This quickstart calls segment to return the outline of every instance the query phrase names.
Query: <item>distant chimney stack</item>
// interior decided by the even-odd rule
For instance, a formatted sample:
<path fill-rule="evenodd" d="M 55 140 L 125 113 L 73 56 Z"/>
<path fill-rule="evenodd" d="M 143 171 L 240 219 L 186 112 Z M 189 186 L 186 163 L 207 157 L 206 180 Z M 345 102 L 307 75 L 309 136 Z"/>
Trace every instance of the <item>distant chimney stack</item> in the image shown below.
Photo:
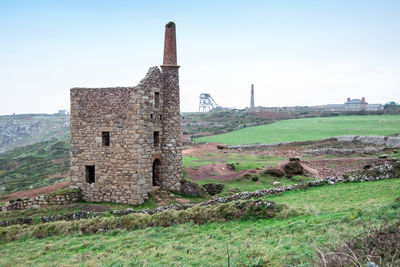
<path fill-rule="evenodd" d="M 347 100 L 347 102 L 350 102 L 350 97 L 348 97 Z"/>
<path fill-rule="evenodd" d="M 250 107 L 252 110 L 255 106 L 254 105 L 254 86 L 255 85 L 251 84 L 251 100 Z"/>
<path fill-rule="evenodd" d="M 163 65 L 166 66 L 176 66 L 177 64 L 177 59 L 176 38 L 176 27 L 174 22 L 169 22 L 165 27 L 165 35 L 164 48 Z"/>
<path fill-rule="evenodd" d="M 362 97 L 362 103 L 365 103 L 365 97 Z"/>

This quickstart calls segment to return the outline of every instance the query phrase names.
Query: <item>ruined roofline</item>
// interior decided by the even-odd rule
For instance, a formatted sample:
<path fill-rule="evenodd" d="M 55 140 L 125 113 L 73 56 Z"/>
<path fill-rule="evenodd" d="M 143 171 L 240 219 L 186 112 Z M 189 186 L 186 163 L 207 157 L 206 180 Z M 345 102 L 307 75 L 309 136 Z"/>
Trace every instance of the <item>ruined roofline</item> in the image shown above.
<path fill-rule="evenodd" d="M 69 90 L 109 90 L 116 89 L 114 90 L 127 89 L 134 89 L 138 87 L 139 86 L 128 86 L 124 87 L 120 86 L 116 86 L 116 87 L 84 87 L 74 87 Z"/>
<path fill-rule="evenodd" d="M 150 77 L 154 72 L 158 72 L 161 73 L 161 71 L 159 67 L 157 66 L 152 66 L 154 67 L 150 67 L 146 74 L 144 78 L 140 80 L 140 81 L 137 85 L 133 86 L 125 86 L 105 87 L 73 87 L 69 89 L 71 90 L 114 90 L 131 89 L 135 89 L 141 86 L 146 80 L 150 78 Z"/>

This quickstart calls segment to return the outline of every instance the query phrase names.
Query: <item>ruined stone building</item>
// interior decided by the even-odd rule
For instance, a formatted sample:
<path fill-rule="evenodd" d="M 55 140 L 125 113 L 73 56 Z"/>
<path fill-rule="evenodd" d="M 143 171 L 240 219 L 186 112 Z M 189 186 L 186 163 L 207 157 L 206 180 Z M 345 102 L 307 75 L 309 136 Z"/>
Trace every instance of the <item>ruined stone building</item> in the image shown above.
<path fill-rule="evenodd" d="M 150 68 L 144 79 L 136 87 L 90 88 L 71 88 L 71 133 L 70 170 L 71 183 L 81 189 L 83 198 L 88 201 L 109 201 L 123 203 L 138 204 L 143 203 L 155 185 L 169 190 L 181 191 L 182 165 L 179 90 L 179 82 L 176 47 L 176 31 L 174 22 L 169 22 L 165 28 L 164 56 L 162 68 L 154 67 Z"/>

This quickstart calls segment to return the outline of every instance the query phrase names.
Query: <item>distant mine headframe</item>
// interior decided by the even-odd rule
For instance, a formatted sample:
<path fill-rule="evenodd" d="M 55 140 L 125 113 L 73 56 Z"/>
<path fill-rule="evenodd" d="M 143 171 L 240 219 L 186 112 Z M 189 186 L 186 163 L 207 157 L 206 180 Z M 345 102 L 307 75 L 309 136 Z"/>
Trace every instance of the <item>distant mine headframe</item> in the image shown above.
<path fill-rule="evenodd" d="M 207 112 L 211 110 L 220 109 L 222 108 L 216 102 L 211 96 L 210 94 L 206 93 L 201 93 L 199 99 L 200 100 L 199 105 L 199 112 Z"/>

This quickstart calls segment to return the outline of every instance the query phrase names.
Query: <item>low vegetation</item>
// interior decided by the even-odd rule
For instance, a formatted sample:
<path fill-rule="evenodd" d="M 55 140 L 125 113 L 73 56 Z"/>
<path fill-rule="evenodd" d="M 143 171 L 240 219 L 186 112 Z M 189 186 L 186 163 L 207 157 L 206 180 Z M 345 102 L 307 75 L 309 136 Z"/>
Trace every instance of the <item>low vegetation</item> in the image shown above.
<path fill-rule="evenodd" d="M 324 244 L 319 252 L 320 264 L 328 267 L 345 266 L 350 266 L 354 265 L 363 266 L 365 262 L 373 262 L 380 266 L 400 266 L 400 220 L 398 220 L 394 223 L 388 223 L 376 228 L 372 228 L 367 225 L 364 225 L 365 230 L 360 234 L 352 238 L 345 238 L 340 241 L 344 241 L 344 245 L 333 246 L 330 244 Z M 400 202 L 396 202 L 394 205 L 400 205 Z"/>
<path fill-rule="evenodd" d="M 334 136 L 347 135 L 400 135 L 400 115 L 371 115 L 369 116 L 340 116 L 321 118 L 322 117 L 291 120 L 283 120 L 271 124 L 242 129 L 224 134 L 197 138 L 194 140 L 197 142 L 206 142 L 223 143 L 231 145 L 265 143 L 270 143 L 287 142 L 315 140 Z"/>
<path fill-rule="evenodd" d="M 23 232 L 31 233 L 19 240 L 1 245 L 1 253 L 9 256 L 0 258 L 0 265 L 7 266 L 33 265 L 42 266 L 57 262 L 72 266 L 90 265 L 119 266 L 137 265 L 148 266 L 166 265 L 187 266 L 227 266 L 228 256 L 232 266 L 285 266 L 290 265 L 309 266 L 311 262 L 319 261 L 317 248 L 321 249 L 322 244 L 340 245 L 344 241 L 336 238 L 340 234 L 342 238 L 351 238 L 363 232 L 362 224 L 367 224 L 371 227 L 377 227 L 400 216 L 400 206 L 397 198 L 400 191 L 400 179 L 359 183 L 329 185 L 291 192 L 265 199 L 272 200 L 279 205 L 289 206 L 273 218 L 258 218 L 253 216 L 231 221 L 206 223 L 202 225 L 187 223 L 166 228 L 156 227 L 132 231 L 119 229 L 88 235 L 81 231 L 73 230 L 70 234 L 68 228 L 63 222 L 51 223 L 42 228 L 22 227 Z M 79 224 L 98 224 L 96 228 L 103 227 L 103 224 L 117 219 L 111 218 L 84 220 Z M 58 231 L 67 231 L 68 235 L 62 236 L 44 237 Z M 29 238 L 41 234 L 43 239 Z M 2 228 L 3 234 L 11 229 Z"/>
<path fill-rule="evenodd" d="M 65 179 L 69 168 L 69 140 L 61 140 L 53 139 L 51 140 L 35 144 L 16 148 L 7 152 L 0 154 L 0 185 L 3 189 L 0 193 L 7 193 L 41 187 L 55 183 Z"/>

